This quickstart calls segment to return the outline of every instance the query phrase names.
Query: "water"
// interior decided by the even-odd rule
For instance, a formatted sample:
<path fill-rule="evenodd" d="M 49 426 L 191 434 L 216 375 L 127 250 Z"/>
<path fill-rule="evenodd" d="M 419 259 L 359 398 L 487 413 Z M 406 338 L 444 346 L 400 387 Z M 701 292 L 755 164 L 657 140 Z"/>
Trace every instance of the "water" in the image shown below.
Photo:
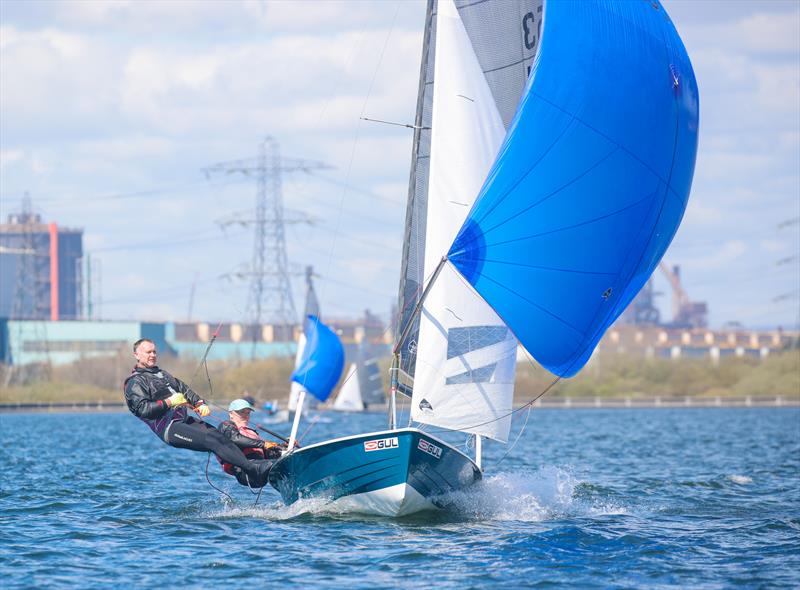
<path fill-rule="evenodd" d="M 288 588 L 459 588 L 595 587 L 782 588 L 800 586 L 800 409 L 535 410 L 515 449 L 501 462 L 505 447 L 490 442 L 485 447 L 486 480 L 473 490 L 455 496 L 450 510 L 397 520 L 330 514 L 323 504 L 312 502 L 286 507 L 269 487 L 254 507 L 255 496 L 224 475 L 213 460 L 208 471 L 213 482 L 233 495 L 235 503 L 225 502 L 205 481 L 206 455 L 166 447 L 130 414 L 0 415 L 0 547 L 2 588 L 218 587 L 225 583 Z M 384 427 L 383 415 L 324 415 L 331 421 L 314 425 L 305 442 Z"/>

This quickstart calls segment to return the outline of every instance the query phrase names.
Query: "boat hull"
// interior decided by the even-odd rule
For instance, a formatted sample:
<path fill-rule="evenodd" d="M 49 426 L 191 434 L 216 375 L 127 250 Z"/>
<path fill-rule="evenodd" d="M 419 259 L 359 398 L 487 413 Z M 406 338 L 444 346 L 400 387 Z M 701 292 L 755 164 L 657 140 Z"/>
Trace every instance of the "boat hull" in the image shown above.
<path fill-rule="evenodd" d="M 432 510 L 442 507 L 442 495 L 471 486 L 483 476 L 474 461 L 447 443 L 413 428 L 377 432 L 331 440 L 305 447 L 285 455 L 274 464 L 268 481 L 281 495 L 286 504 L 291 504 L 300 499 L 317 498 L 330 502 L 330 509 L 338 512 L 395 516 L 402 516 L 425 510 Z"/>
<path fill-rule="evenodd" d="M 282 409 L 272 413 L 266 413 L 260 416 L 257 421 L 261 424 L 280 424 L 284 423 L 289 422 L 290 418 L 290 411 L 286 409 Z"/>

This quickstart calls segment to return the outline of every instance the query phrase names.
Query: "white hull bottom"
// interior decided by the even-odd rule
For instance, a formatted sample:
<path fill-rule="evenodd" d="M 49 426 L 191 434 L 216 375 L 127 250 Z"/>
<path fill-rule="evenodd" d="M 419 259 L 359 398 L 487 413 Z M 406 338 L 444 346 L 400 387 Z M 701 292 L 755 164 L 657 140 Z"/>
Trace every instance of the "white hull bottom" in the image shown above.
<path fill-rule="evenodd" d="M 426 510 L 434 510 L 438 508 L 408 484 L 404 483 L 369 492 L 345 496 L 333 501 L 329 506 L 334 510 L 338 512 L 395 517 L 407 515 Z"/>

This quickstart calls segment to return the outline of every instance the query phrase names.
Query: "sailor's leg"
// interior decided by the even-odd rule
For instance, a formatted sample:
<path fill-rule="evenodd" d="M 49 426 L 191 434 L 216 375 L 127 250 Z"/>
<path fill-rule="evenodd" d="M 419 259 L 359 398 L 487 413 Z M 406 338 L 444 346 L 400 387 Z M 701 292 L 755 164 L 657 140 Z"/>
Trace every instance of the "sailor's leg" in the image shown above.
<path fill-rule="evenodd" d="M 176 422 L 170 426 L 166 442 L 171 446 L 204 452 L 211 452 L 218 456 L 223 462 L 239 467 L 249 474 L 261 474 L 265 469 L 256 464 L 262 461 L 250 461 L 236 445 L 216 429 L 204 422 L 190 419 L 186 421 Z"/>
<path fill-rule="evenodd" d="M 252 488 L 260 488 L 265 486 L 268 481 L 269 470 L 273 462 L 269 461 L 260 461 L 252 461 L 254 469 L 248 473 L 234 466 L 235 473 L 234 476 L 241 485 Z"/>
<path fill-rule="evenodd" d="M 253 472 L 248 472 L 248 485 L 252 488 L 257 488 L 264 487 L 268 482 L 269 472 L 274 462 L 269 460 L 254 460 L 250 462 L 253 464 L 254 468 Z"/>

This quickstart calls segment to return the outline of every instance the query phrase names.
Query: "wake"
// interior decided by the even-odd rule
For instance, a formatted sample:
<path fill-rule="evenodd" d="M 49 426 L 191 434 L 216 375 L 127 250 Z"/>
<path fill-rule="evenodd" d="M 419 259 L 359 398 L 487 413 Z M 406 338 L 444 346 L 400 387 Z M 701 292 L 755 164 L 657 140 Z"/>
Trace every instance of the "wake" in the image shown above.
<path fill-rule="evenodd" d="M 415 520 L 429 518 L 432 513 L 436 522 L 444 522 L 452 520 L 541 522 L 571 517 L 590 517 L 628 513 L 627 509 L 618 502 L 576 478 L 569 469 L 553 466 L 546 466 L 535 470 L 499 473 L 488 477 L 470 488 L 438 497 L 436 502 L 444 508 L 438 512 L 412 515 L 401 520 Z M 324 498 L 302 499 L 288 506 L 273 497 L 256 506 L 226 501 L 222 509 L 211 510 L 207 515 L 212 518 L 257 518 L 272 521 L 283 521 L 303 517 L 328 517 L 364 520 L 385 517 L 350 514 Z"/>
<path fill-rule="evenodd" d="M 492 475 L 469 489 L 449 494 L 441 499 L 448 503 L 447 511 L 480 520 L 538 522 L 576 516 L 596 516 L 627 513 L 626 509 L 612 500 L 594 497 L 585 498 L 580 492 L 583 483 L 567 469 L 554 466 L 546 466 L 534 471 L 508 472 Z"/>

